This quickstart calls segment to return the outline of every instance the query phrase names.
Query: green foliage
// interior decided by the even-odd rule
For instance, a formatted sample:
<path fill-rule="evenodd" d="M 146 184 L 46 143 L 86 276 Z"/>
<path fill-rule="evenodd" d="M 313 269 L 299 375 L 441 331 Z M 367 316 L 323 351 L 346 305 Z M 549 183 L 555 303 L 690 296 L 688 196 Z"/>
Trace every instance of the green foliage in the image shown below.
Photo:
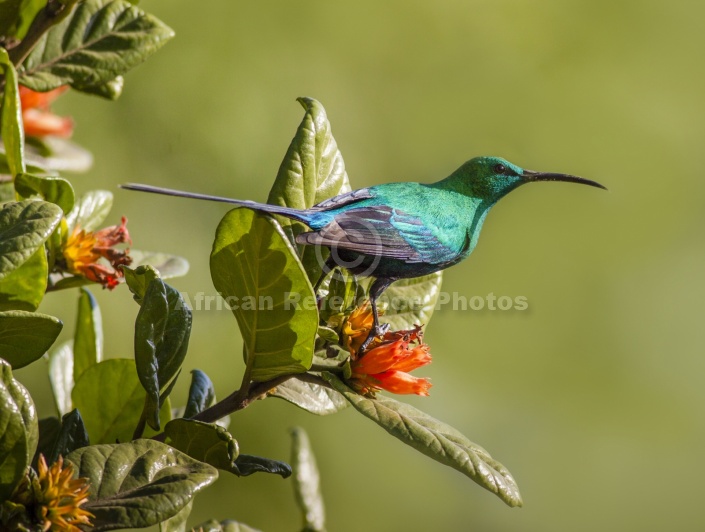
<path fill-rule="evenodd" d="M 432 274 L 412 279 L 402 279 L 393 283 L 384 293 L 381 302 L 389 302 L 390 304 L 384 307 L 384 313 L 380 320 L 385 323 L 389 323 L 393 330 L 401 330 L 410 329 L 417 325 L 426 325 L 430 320 L 438 300 L 442 279 L 442 272 L 437 272 Z"/>
<path fill-rule="evenodd" d="M 303 428 L 296 427 L 291 430 L 292 440 L 292 464 L 295 496 L 302 513 L 304 525 L 302 530 L 313 532 L 325 532 L 325 512 L 320 483 L 320 475 L 308 436 Z"/>
<path fill-rule="evenodd" d="M 188 397 L 183 417 L 187 419 L 193 417 L 214 404 L 216 399 L 215 390 L 209 377 L 203 372 L 199 370 L 192 370 L 191 374 L 192 378 L 189 390 Z"/>
<path fill-rule="evenodd" d="M 66 213 L 70 212 L 74 205 L 75 200 L 73 188 L 68 180 L 55 176 L 39 176 L 26 173 L 22 173 L 17 176 L 15 180 L 15 188 L 19 196 L 24 199 L 38 194 L 45 201 L 53 203 L 57 205 Z"/>
<path fill-rule="evenodd" d="M 174 516 L 189 504 L 195 494 L 215 481 L 219 473 L 212 466 L 191 458 L 185 454 L 163 443 L 151 440 L 136 440 L 128 443 L 89 446 L 74 451 L 65 458 L 77 468 L 77 475 L 88 479 L 91 486 L 89 502 L 83 506 L 96 516 L 92 522 L 97 530 L 112 530 L 122 528 L 135 528 L 151 526 Z"/>
<path fill-rule="evenodd" d="M 164 431 L 167 437 L 166 442 L 177 449 L 200 461 L 205 462 L 221 470 L 231 471 L 234 463 L 239 454 L 238 443 L 226 429 L 217 425 L 189 419 L 173 419 L 165 426 Z"/>
<path fill-rule="evenodd" d="M 25 262 L 0 281 L 0 311 L 13 310 L 35 311 L 44 297 L 47 287 L 48 270 L 47 253 L 43 247 L 39 247 Z"/>
<path fill-rule="evenodd" d="M 0 135 L 3 140 L 9 169 L 12 176 L 25 172 L 24 151 L 24 133 L 16 72 L 5 49 L 0 47 L 0 67 L 4 73 L 5 85 L 3 92 L 0 120 Z"/>
<path fill-rule="evenodd" d="M 13 378 L 12 372 L 9 364 L 0 359 L 0 500 L 6 500 L 23 477 L 25 472 L 25 468 L 29 465 L 38 443 L 38 425 L 35 407 L 29 394 L 25 388 Z"/>
<path fill-rule="evenodd" d="M 77 89 L 114 99 L 120 91 L 119 84 L 115 79 L 143 61 L 173 37 L 173 31 L 156 18 L 121 0 L 87 0 L 78 4 L 71 15 L 48 31 L 39 41 L 25 62 L 21 77 L 22 84 L 36 91 L 46 91 L 68 84 Z M 112 82 L 112 86 L 104 87 Z"/>
<path fill-rule="evenodd" d="M 50 446 L 46 446 L 46 451 L 42 451 L 48 463 L 53 463 L 61 456 L 65 456 L 75 450 L 89 445 L 89 438 L 81 416 L 78 410 L 74 409 L 62 417 L 61 424 Z"/>
<path fill-rule="evenodd" d="M 63 328 L 63 323 L 55 317 L 43 314 L 23 311 L 0 312 L 0 354 L 15 370 L 23 367 L 40 358 L 54 342 Z"/>
<path fill-rule="evenodd" d="M 83 287 L 80 291 L 73 346 L 73 381 L 77 381 L 84 371 L 101 361 L 103 357 L 103 336 L 102 321 L 100 309 L 93 295 Z"/>
<path fill-rule="evenodd" d="M 318 384 L 305 382 L 295 379 L 291 379 L 278 386 L 271 394 L 274 397 L 278 397 L 287 401 L 313 414 L 320 415 L 326 415 L 335 413 L 347 407 L 349 403 L 345 399 L 341 394 L 334 390 Z"/>
<path fill-rule="evenodd" d="M 324 378 L 351 403 L 355 409 L 379 425 L 396 438 L 433 459 L 459 471 L 498 496 L 509 506 L 522 506 L 522 501 L 516 482 L 506 468 L 490 456 L 484 449 L 470 441 L 458 431 L 411 406 L 386 397 L 370 398 L 360 395 L 349 388 L 333 375 L 324 374 Z"/>
<path fill-rule="evenodd" d="M 318 322 L 312 287 L 291 245 L 276 220 L 247 209 L 235 209 L 227 213 L 218 226 L 211 256 L 211 274 L 214 285 L 226 302 L 231 302 L 231 309 L 237 320 L 243 337 L 245 360 L 253 381 L 264 381 L 286 374 L 306 371 L 312 363 L 313 348 Z M 302 304 L 298 308 L 290 299 L 290 295 L 299 296 Z"/>
<path fill-rule="evenodd" d="M 140 310 L 137 316 L 135 327 L 135 358 L 139 379 L 147 393 L 144 415 L 149 425 L 155 430 L 160 430 L 159 410 L 161 405 L 160 394 L 165 391 L 176 377 L 187 352 L 191 328 L 192 315 L 178 291 L 167 285 L 159 278 L 150 281 L 146 289 Z"/>

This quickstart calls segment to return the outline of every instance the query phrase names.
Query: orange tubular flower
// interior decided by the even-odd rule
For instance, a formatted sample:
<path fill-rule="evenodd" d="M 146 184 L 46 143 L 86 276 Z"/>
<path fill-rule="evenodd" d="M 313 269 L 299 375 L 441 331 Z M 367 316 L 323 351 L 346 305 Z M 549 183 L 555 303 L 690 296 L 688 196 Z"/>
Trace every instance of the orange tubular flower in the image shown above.
<path fill-rule="evenodd" d="M 407 373 L 432 362 L 428 345 L 421 341 L 422 332 L 419 327 L 412 330 L 387 333 L 378 345 L 361 355 L 353 354 L 351 364 L 352 375 L 351 380 L 351 385 L 361 393 L 373 393 L 381 389 L 397 394 L 414 394 L 428 397 L 431 384 L 428 379 L 415 377 Z"/>
<path fill-rule="evenodd" d="M 86 478 L 72 479 L 73 473 L 73 466 L 68 462 L 65 467 L 62 456 L 49 468 L 46 463 L 44 456 L 40 454 L 38 465 L 38 489 L 35 493 L 37 517 L 42 520 L 43 530 L 58 530 L 70 532 L 80 532 L 78 525 L 91 525 L 89 519 L 94 515 L 80 507 L 88 501 L 89 486 Z"/>
<path fill-rule="evenodd" d="M 348 317 L 344 323 L 342 332 L 345 346 L 351 354 L 356 353 L 366 339 L 373 326 L 373 314 L 368 300 L 361 306 L 356 308 Z"/>
<path fill-rule="evenodd" d="M 129 250 L 119 250 L 112 247 L 125 242 L 132 244 L 126 225 L 127 219 L 122 216 L 121 225 L 112 226 L 93 232 L 84 230 L 77 226 L 67 240 L 63 248 L 63 254 L 67 271 L 74 274 L 81 275 L 94 282 L 100 283 L 104 288 L 113 289 L 118 285 L 123 275 L 118 266 L 131 264 L 132 259 L 129 255 Z M 109 264 L 98 263 L 101 258 L 106 259 Z"/>
<path fill-rule="evenodd" d="M 50 105 L 55 99 L 70 87 L 63 86 L 48 92 L 37 92 L 20 85 L 19 89 L 25 135 L 32 137 L 40 137 L 51 135 L 67 138 L 71 136 L 73 129 L 73 122 L 71 118 L 56 115 L 50 112 Z"/>

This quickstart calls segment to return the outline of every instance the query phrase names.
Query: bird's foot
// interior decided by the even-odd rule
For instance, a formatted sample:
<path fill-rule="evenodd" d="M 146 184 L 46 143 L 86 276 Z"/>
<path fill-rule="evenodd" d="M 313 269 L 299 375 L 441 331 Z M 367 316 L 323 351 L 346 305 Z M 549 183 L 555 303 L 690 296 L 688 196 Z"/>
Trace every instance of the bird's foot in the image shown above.
<path fill-rule="evenodd" d="M 358 353 L 362 354 L 367 350 L 374 339 L 385 334 L 390 328 L 390 324 L 383 324 L 372 328 L 368 336 L 359 349 Z"/>

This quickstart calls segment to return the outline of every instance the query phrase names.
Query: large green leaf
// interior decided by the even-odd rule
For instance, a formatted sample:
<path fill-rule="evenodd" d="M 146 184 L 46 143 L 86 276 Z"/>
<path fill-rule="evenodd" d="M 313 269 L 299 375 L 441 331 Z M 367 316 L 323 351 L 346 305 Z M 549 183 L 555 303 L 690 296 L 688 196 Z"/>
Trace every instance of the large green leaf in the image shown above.
<path fill-rule="evenodd" d="M 188 518 L 191 512 L 193 504 L 193 500 L 186 505 L 174 516 L 165 521 L 159 523 L 159 532 L 186 532 L 187 528 L 186 526 Z"/>
<path fill-rule="evenodd" d="M 12 176 L 25 172 L 24 151 L 24 129 L 22 119 L 22 112 L 18 89 L 17 74 L 6 50 L 0 46 L 0 69 L 4 75 L 5 82 L 3 87 L 2 104 L 0 119 L 0 135 L 3 140 L 7 157 L 7 162 Z"/>
<path fill-rule="evenodd" d="M 0 312 L 0 356 L 8 362 L 15 370 L 23 367 L 42 357 L 55 341 L 62 329 L 63 323 L 57 318 L 44 314 L 22 311 Z"/>
<path fill-rule="evenodd" d="M 95 443 L 108 443 L 131 440 L 135 428 L 139 422 L 145 401 L 145 392 L 137 376 L 135 362 L 129 359 L 108 359 L 88 368 L 75 383 L 72 392 L 72 402 L 74 407 L 79 409 L 91 441 Z M 170 420 L 169 402 L 165 401 L 159 416 L 166 421 Z"/>
<path fill-rule="evenodd" d="M 145 293 L 143 301 L 135 322 L 135 358 L 139 379 L 147 393 L 147 401 L 145 405 L 145 415 L 148 423 L 155 431 L 160 429 L 159 411 L 160 407 L 160 396 L 172 382 L 179 371 L 187 352 L 192 320 L 192 313 L 177 290 L 157 278 L 150 281 Z"/>
<path fill-rule="evenodd" d="M 101 361 L 103 357 L 103 334 L 101 313 L 97 302 L 91 292 L 83 287 L 80 291 L 73 346 L 73 377 L 75 382 L 85 370 Z"/>
<path fill-rule="evenodd" d="M 0 281 L 0 311 L 13 310 L 33 311 L 37 309 L 46 292 L 48 277 L 48 267 L 46 249 L 41 245 L 32 256 L 20 266 Z"/>
<path fill-rule="evenodd" d="M 4 361 L 0 359 L 0 501 L 8 499 L 14 488 L 23 477 L 26 469 L 33 457 L 38 443 L 38 425 L 36 411 L 30 395 L 24 387 L 13 378 L 10 366 Z"/>
<path fill-rule="evenodd" d="M 60 208 L 55 204 L 39 201 L 26 200 L 7 204 L 0 210 L 0 281 L 6 277 L 31 257 L 40 248 L 53 232 L 59 223 L 63 214 Z"/>
<path fill-rule="evenodd" d="M 416 325 L 427 325 L 431 318 L 439 297 L 442 280 L 442 272 L 437 272 L 432 274 L 412 279 L 403 279 L 395 282 L 382 294 L 380 301 L 384 306 L 384 313 L 380 318 L 382 322 L 391 324 L 391 330 L 407 330 L 412 328 Z"/>
<path fill-rule="evenodd" d="M 112 81 L 143 61 L 162 46 L 174 35 L 171 29 L 152 15 L 147 14 L 123 0 L 87 0 L 78 4 L 75 10 L 64 20 L 50 29 L 39 41 L 25 61 L 21 75 L 21 83 L 34 90 L 46 91 L 68 84 L 79 90 L 83 88 L 92 88 Z"/>
<path fill-rule="evenodd" d="M 303 382 L 295 378 L 292 378 L 276 387 L 269 395 L 283 399 L 311 413 L 318 415 L 326 415 L 335 413 L 347 407 L 349 403 L 340 393 L 327 387 L 312 383 Z"/>
<path fill-rule="evenodd" d="M 217 469 L 193 458 L 163 443 L 151 440 L 138 440 L 128 443 L 89 446 L 76 450 L 65 458 L 76 466 L 77 476 L 89 478 L 90 486 L 89 501 L 82 507 L 93 513 L 95 518 L 91 520 L 97 531 L 151 526 L 174 516 L 191 502 L 196 493 L 214 482 L 218 475 Z"/>
<path fill-rule="evenodd" d="M 307 433 L 301 427 L 296 427 L 291 430 L 292 440 L 292 463 L 295 497 L 303 516 L 304 530 L 312 532 L 325 532 L 325 509 L 320 484 L 320 475 Z"/>
<path fill-rule="evenodd" d="M 349 388 L 333 375 L 324 373 L 323 377 L 352 404 L 355 409 L 372 420 L 398 439 L 429 457 L 461 472 L 486 489 L 496 494 L 508 505 L 513 507 L 523 505 L 517 484 L 508 470 L 500 463 L 495 460 L 481 447 L 473 443 L 457 430 L 411 406 L 383 396 L 372 399 L 359 394 Z"/>
<path fill-rule="evenodd" d="M 159 272 L 149 265 L 142 265 L 134 269 L 124 266 L 120 266 L 124 274 L 126 283 L 133 296 L 133 299 L 141 306 L 148 286 L 152 280 L 160 278 Z"/>
<path fill-rule="evenodd" d="M 293 249 L 276 220 L 248 209 L 233 209 L 224 216 L 217 229 L 210 262 L 211 274 L 215 287 L 230 305 L 239 325 L 245 347 L 246 362 L 252 369 L 251 378 L 256 381 L 269 380 L 279 375 L 306 371 L 311 366 L 318 318 L 312 287 Z"/>
<path fill-rule="evenodd" d="M 96 230 L 107 216 L 112 208 L 113 196 L 111 192 L 103 190 L 95 190 L 86 193 L 76 200 L 74 207 L 66 216 L 69 228 L 72 229 L 76 226 L 80 226 L 83 229 L 90 231 Z"/>
<path fill-rule="evenodd" d="M 57 460 L 59 456 L 65 456 L 75 450 L 89 445 L 89 438 L 79 410 L 75 409 L 63 416 L 60 429 L 57 433 L 52 445 L 46 456 L 47 463 L 52 464 Z"/>
<path fill-rule="evenodd" d="M 167 437 L 166 443 L 196 459 L 223 470 L 232 471 L 234 462 L 238 456 L 239 452 L 238 443 L 226 429 L 217 425 L 194 420 L 181 418 L 173 420 L 166 424 L 164 431 Z"/>
<path fill-rule="evenodd" d="M 41 196 L 44 200 L 58 205 L 66 213 L 70 212 L 73 207 L 75 200 L 74 191 L 71 185 L 67 180 L 57 176 L 39 176 L 27 173 L 22 173 L 17 176 L 15 180 L 15 188 L 18 194 L 23 198 L 28 198 L 35 195 Z"/>
<path fill-rule="evenodd" d="M 61 344 L 49 352 L 48 365 L 49 363 L 49 377 L 57 409 L 60 415 L 66 414 L 72 410 L 72 403 L 71 394 L 74 386 L 73 371 L 74 358 L 73 357 L 73 341 L 70 340 Z"/>
<path fill-rule="evenodd" d="M 191 371 L 192 378 L 187 401 L 183 416 L 185 418 L 192 418 L 215 403 L 216 399 L 215 389 L 209 377 L 202 371 L 195 369 Z"/>
<path fill-rule="evenodd" d="M 306 97 L 297 99 L 305 109 L 305 114 L 281 164 L 267 201 L 271 204 L 286 206 L 298 209 L 305 209 L 332 197 L 350 191 L 350 186 L 342 156 L 333 137 L 330 124 L 323 106 L 316 100 Z M 321 272 L 322 262 L 327 258 L 327 251 L 308 246 L 301 246 L 298 250 L 303 265 L 312 283 L 316 282 Z M 304 224 L 283 217 L 280 222 L 291 242 L 295 244 L 295 236 L 308 228 Z"/>

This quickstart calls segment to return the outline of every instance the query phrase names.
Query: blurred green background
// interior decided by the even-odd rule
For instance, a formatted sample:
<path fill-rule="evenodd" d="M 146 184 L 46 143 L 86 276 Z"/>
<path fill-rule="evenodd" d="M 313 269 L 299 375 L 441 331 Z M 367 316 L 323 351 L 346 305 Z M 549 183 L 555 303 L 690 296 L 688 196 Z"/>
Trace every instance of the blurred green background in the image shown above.
<path fill-rule="evenodd" d="M 492 211 L 472 259 L 446 272 L 443 289 L 463 295 L 527 297 L 528 311 L 438 311 L 427 332 L 435 363 L 417 373 L 433 378 L 432 397 L 409 400 L 477 441 L 512 471 L 522 490 L 526 507 L 512 510 L 460 474 L 408 448 L 352 410 L 320 419 L 272 398 L 233 416 L 231 428 L 243 452 L 288 460 L 290 426 L 302 425 L 309 433 L 320 464 L 330 531 L 473 530 L 490 531 L 703 530 L 702 477 L 705 467 L 705 360 L 703 349 L 705 182 L 702 175 L 702 146 L 705 139 L 704 3 L 693 1 L 459 1 L 266 2 L 213 0 L 205 3 L 144 1 L 139 4 L 174 28 L 178 37 L 126 79 L 124 95 L 114 104 L 74 93 L 62 98 L 55 110 L 75 116 L 75 139 L 95 153 L 94 170 L 72 180 L 79 191 L 110 188 L 117 196 L 110 223 L 126 214 L 135 247 L 185 255 L 192 272 L 172 283 L 192 298 L 199 292 L 214 294 L 207 264 L 214 231 L 227 206 L 117 191 L 117 183 L 133 181 L 263 201 L 303 111 L 294 98 L 307 95 L 324 103 L 354 188 L 390 181 L 436 181 L 475 155 L 500 155 L 526 168 L 573 173 L 603 182 L 610 192 L 564 184 L 538 183 L 511 194 Z M 189 523 L 232 517 L 267 531 L 297 530 L 301 523 L 289 481 L 261 474 L 242 479 L 222 474 L 219 482 L 198 497 Z M 227 311 L 196 311 L 190 350 L 184 367 L 209 373 L 221 398 L 238 386 L 241 376 L 241 345 L 234 317 Z M 136 306 L 124 286 L 112 293 L 94 290 L 103 309 L 107 356 L 130 357 Z M 53 413 L 45 369 L 39 364 L 17 372 L 36 398 L 41 416 Z M 50 294 L 40 310 L 63 317 L 69 338 L 74 317 L 76 294 Z M 183 376 L 172 398 L 184 402 L 189 380 Z"/>

